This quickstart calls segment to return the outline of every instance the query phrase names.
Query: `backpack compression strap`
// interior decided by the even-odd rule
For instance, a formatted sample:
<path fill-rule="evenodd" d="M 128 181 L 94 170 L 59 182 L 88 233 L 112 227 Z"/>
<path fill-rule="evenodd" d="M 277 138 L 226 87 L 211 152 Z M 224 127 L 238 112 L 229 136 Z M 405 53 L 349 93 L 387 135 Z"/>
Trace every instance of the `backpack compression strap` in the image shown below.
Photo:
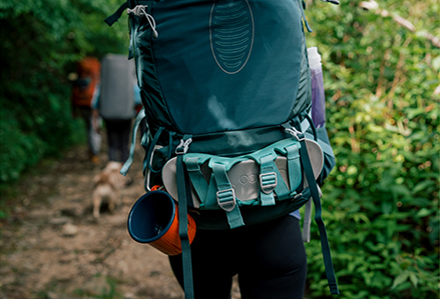
<path fill-rule="evenodd" d="M 192 197 L 189 184 L 189 179 L 185 171 L 184 166 L 183 157 L 187 150 L 189 143 L 192 141 L 190 137 L 183 143 L 183 138 L 180 146 L 176 149 L 177 159 L 176 171 L 179 205 L 179 234 L 181 242 L 182 253 L 183 273 L 185 299 L 194 299 L 191 252 L 190 244 L 188 234 L 188 211 L 187 200 Z"/>
<path fill-rule="evenodd" d="M 139 126 L 144 118 L 145 118 L 145 108 L 141 109 L 136 117 L 135 122 L 133 126 L 132 136 L 132 140 L 129 153 L 129 157 L 128 158 L 125 162 L 120 171 L 121 174 L 125 176 L 131 166 L 132 163 L 134 158 L 134 154 L 136 142 L 136 137 Z"/>
<path fill-rule="evenodd" d="M 221 163 L 213 163 L 213 171 L 215 179 L 217 184 L 217 188 L 216 197 L 218 205 L 226 212 L 227 217 L 230 228 L 234 228 L 245 225 L 242 216 L 235 196 L 235 192 L 229 180 L 225 169 L 225 165 Z"/>
<path fill-rule="evenodd" d="M 309 186 L 315 206 L 315 220 L 318 226 L 319 232 L 320 234 L 321 244 L 327 278 L 331 294 L 339 294 L 339 290 L 337 284 L 333 266 L 329 244 L 325 227 L 324 223 L 321 216 L 322 209 L 320 199 L 317 183 L 316 182 L 305 142 L 305 138 L 304 134 L 293 128 L 288 131 L 301 142 L 301 159 L 303 164 L 304 170 Z"/>
<path fill-rule="evenodd" d="M 128 8 L 128 2 L 124 2 L 118 9 L 115 13 L 105 19 L 105 22 L 110 26 L 112 26 L 121 16 L 124 10 Z"/>

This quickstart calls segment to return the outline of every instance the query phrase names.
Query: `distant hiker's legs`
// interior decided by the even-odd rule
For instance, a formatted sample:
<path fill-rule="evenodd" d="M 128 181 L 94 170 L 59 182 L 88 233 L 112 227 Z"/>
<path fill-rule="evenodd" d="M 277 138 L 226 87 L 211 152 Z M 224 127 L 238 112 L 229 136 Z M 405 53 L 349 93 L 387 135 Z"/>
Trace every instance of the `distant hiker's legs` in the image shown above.
<path fill-rule="evenodd" d="M 306 256 L 299 224 L 299 220 L 291 216 L 288 216 L 263 224 L 222 231 L 214 231 L 198 230 L 194 241 L 191 246 L 192 252 L 194 287 L 196 299 L 212 298 L 225 299 L 229 298 L 232 278 L 238 272 L 241 293 L 243 299 L 280 299 L 284 298 L 295 299 L 302 299 L 304 290 L 306 274 Z M 182 286 L 182 266 L 181 255 L 170 257 L 171 266 L 177 278 Z"/>
<path fill-rule="evenodd" d="M 102 137 L 100 133 L 91 126 L 89 130 L 88 136 L 90 148 L 91 148 L 92 154 L 93 155 L 92 160 L 98 161 L 98 155 L 100 151 L 102 142 Z"/>
<path fill-rule="evenodd" d="M 105 120 L 107 133 L 108 145 L 108 151 L 109 161 L 114 161 L 123 162 L 127 159 L 129 154 L 129 150 L 128 145 L 130 136 L 132 120 L 128 119 L 129 120 Z"/>
<path fill-rule="evenodd" d="M 121 131 L 119 145 L 120 146 L 121 158 L 122 162 L 124 162 L 128 159 L 129 155 L 129 144 L 132 127 L 132 121 L 133 120 L 129 119 L 127 120 L 123 120 L 120 125 Z"/>
<path fill-rule="evenodd" d="M 92 125 L 92 112 L 91 108 L 87 107 L 79 107 L 79 112 L 86 125 L 87 135 L 88 144 L 90 152 L 91 156 L 92 154 L 92 159 L 98 155 L 101 148 L 101 135 L 97 132 L 94 129 Z"/>
<path fill-rule="evenodd" d="M 115 161 L 120 162 L 118 146 L 117 147 L 118 142 L 117 125 L 114 121 L 105 119 L 106 131 L 107 135 L 108 153 L 108 160 L 111 161 Z"/>

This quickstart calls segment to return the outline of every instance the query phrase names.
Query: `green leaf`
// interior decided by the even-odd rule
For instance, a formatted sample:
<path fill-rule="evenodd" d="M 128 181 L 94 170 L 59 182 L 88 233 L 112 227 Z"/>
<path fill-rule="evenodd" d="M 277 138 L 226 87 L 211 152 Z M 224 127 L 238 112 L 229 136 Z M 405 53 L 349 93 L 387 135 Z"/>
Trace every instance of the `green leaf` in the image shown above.
<path fill-rule="evenodd" d="M 433 213 L 435 212 L 433 210 L 425 209 L 427 208 L 423 208 L 421 209 L 417 212 L 415 216 L 416 218 L 420 218 L 425 217 L 432 214 Z"/>
<path fill-rule="evenodd" d="M 394 279 L 393 284 L 391 288 L 392 289 L 393 289 L 400 285 L 406 281 L 407 281 L 408 277 L 409 277 L 409 273 L 406 271 L 400 274 Z"/>
<path fill-rule="evenodd" d="M 424 190 L 430 186 L 434 185 L 435 184 L 434 182 L 429 180 L 425 180 L 417 184 L 412 190 L 412 194 L 415 194 L 423 190 Z"/>
<path fill-rule="evenodd" d="M 410 280 L 414 286 L 415 287 L 417 287 L 418 281 L 418 279 L 416 275 L 412 272 L 409 276 Z"/>

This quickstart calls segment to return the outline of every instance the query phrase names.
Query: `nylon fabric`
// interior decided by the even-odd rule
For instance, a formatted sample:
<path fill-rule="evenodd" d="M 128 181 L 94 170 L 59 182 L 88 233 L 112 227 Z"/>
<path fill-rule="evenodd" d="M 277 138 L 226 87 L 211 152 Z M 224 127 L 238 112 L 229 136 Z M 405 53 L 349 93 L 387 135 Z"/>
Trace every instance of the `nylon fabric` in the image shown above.
<path fill-rule="evenodd" d="M 169 113 L 167 105 L 165 104 L 159 80 L 157 75 L 156 64 L 154 58 L 152 46 L 152 31 L 148 22 L 145 18 L 131 16 L 130 19 L 132 31 L 131 33 L 132 45 L 136 68 L 136 75 L 141 92 L 142 102 L 146 110 L 148 116 L 148 120 L 154 119 L 154 121 L 148 121 L 151 133 L 154 134 L 159 127 L 164 127 L 176 131 L 175 127 Z M 151 14 L 152 5 L 153 1 L 143 1 L 147 6 L 147 13 Z"/>
<path fill-rule="evenodd" d="M 298 83 L 307 81 L 306 67 L 303 63 L 305 55 L 303 31 L 301 21 L 301 12 L 296 2 L 287 0 L 272 2 L 258 0 L 220 1 L 181 0 L 171 1 L 152 2 L 147 12 L 155 18 L 159 35 L 157 39 L 151 38 L 151 31 L 147 21 L 140 19 L 134 33 L 134 47 L 138 68 L 137 72 L 146 106 L 153 133 L 156 125 L 168 127 L 172 125 L 177 132 L 195 134 L 259 127 L 283 123 L 310 105 L 310 99 L 305 96 L 297 100 L 298 89 L 308 87 Z M 237 25 L 234 30 L 230 28 L 231 24 Z M 192 22 L 196 15 L 199 22 Z M 280 105 L 286 109 L 279 109 Z"/>

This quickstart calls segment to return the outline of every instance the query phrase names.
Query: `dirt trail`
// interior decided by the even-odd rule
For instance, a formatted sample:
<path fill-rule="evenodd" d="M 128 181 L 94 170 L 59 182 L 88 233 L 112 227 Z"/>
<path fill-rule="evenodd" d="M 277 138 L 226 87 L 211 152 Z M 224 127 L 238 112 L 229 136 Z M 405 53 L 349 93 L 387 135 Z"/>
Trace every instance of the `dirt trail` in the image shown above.
<path fill-rule="evenodd" d="M 121 203 L 113 215 L 104 209 L 99 222 L 93 220 L 91 209 L 92 178 L 105 166 L 106 156 L 103 149 L 100 164 L 94 165 L 88 160 L 86 147 L 81 147 L 70 151 L 64 159 L 51 165 L 44 174 L 27 178 L 20 184 L 20 193 L 14 200 L 13 212 L 7 220 L 0 222 L 0 299 L 16 299 L 39 298 L 57 299 L 78 298 L 150 298 L 154 299 L 183 298 L 183 293 L 173 275 L 166 256 L 150 246 L 136 243 L 129 237 L 126 227 L 127 215 L 133 203 L 144 193 L 142 171 L 142 148 L 138 146 L 134 163 L 129 173 L 135 182 L 121 192 Z"/>

